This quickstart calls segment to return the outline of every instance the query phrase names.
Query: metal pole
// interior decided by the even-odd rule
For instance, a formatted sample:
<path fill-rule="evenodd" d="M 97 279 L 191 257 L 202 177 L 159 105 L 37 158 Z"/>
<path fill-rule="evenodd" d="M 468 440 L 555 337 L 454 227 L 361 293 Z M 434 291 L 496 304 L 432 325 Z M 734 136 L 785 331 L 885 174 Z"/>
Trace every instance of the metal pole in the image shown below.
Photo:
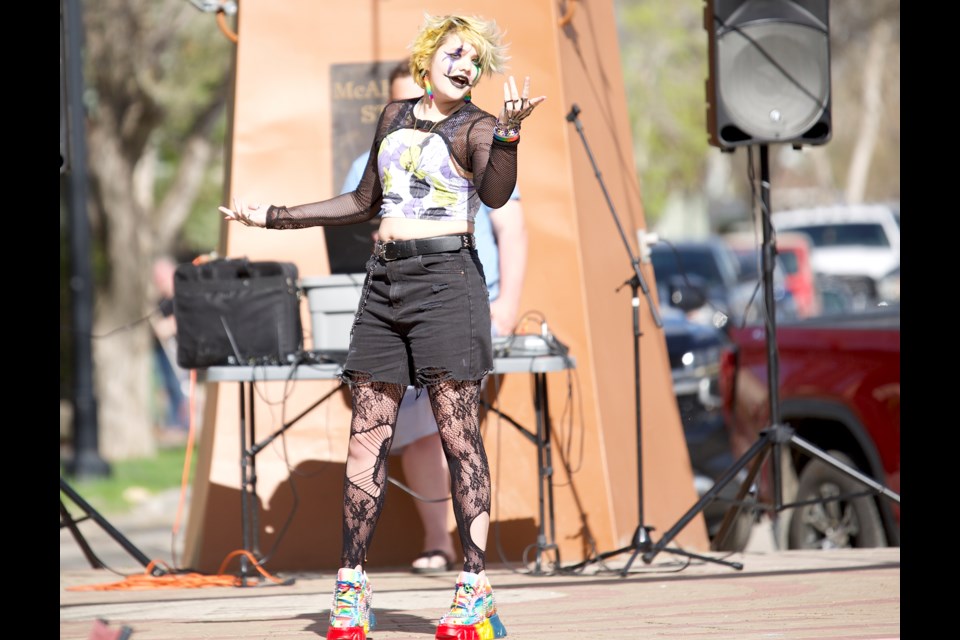
<path fill-rule="evenodd" d="M 73 316 L 74 396 L 73 434 L 74 456 L 68 467 L 69 474 L 78 477 L 102 477 L 110 474 L 109 466 L 99 455 L 97 409 L 94 391 L 91 338 L 93 321 L 93 280 L 90 253 L 90 234 L 87 210 L 87 175 L 84 113 L 82 98 L 84 90 L 81 45 L 83 30 L 79 0 L 61 0 L 62 45 L 61 58 L 66 70 L 65 77 L 67 98 L 69 210 L 70 230 L 71 276 L 70 280 Z"/>
<path fill-rule="evenodd" d="M 768 382 L 770 418 L 771 425 L 780 425 L 779 404 L 779 370 L 776 343 L 776 308 L 774 296 L 773 276 L 775 265 L 776 246 L 773 240 L 772 213 L 770 194 L 770 178 L 768 145 L 760 145 L 762 228 L 762 249 L 761 258 L 763 274 L 764 304 L 767 319 L 766 330 L 768 335 L 767 348 Z"/>

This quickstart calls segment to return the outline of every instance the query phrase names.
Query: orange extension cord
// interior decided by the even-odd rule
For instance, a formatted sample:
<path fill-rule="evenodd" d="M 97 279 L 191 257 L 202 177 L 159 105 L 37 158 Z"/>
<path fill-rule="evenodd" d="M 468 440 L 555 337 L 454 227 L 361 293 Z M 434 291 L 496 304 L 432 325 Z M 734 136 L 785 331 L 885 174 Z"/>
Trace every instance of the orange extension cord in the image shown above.
<path fill-rule="evenodd" d="M 70 586 L 66 590 L 75 591 L 146 590 L 252 586 L 255 582 L 255 578 L 244 579 L 238 576 L 224 574 L 229 563 L 236 557 L 245 556 L 256 570 L 266 579 L 277 584 L 286 584 L 286 581 L 272 575 L 261 567 L 256 559 L 250 552 L 241 549 L 230 552 L 223 561 L 216 576 L 192 572 L 179 573 L 165 564 L 155 560 L 150 562 L 142 574 L 126 576 L 122 581 L 112 583 Z M 190 410 L 188 438 L 181 482 L 180 498 L 174 523 L 172 529 L 172 534 L 176 539 L 185 503 L 186 490 L 189 485 L 189 472 L 195 438 L 195 407 L 196 369 L 190 371 Z M 153 575 L 156 567 L 166 567 L 166 571 L 161 575 Z"/>

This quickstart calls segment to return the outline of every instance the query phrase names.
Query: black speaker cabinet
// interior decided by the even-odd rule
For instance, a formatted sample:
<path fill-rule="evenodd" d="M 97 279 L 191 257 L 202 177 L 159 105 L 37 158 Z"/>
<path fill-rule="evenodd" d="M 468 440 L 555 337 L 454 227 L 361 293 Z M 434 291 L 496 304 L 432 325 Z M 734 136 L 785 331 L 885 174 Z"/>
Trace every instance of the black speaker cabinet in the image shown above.
<path fill-rule="evenodd" d="M 709 35 L 709 76 L 707 82 L 707 115 L 710 144 L 726 150 L 739 146 L 761 144 L 788 143 L 796 146 L 825 144 L 831 137 L 831 99 L 828 0 L 705 0 L 705 27 Z"/>
<path fill-rule="evenodd" d="M 294 262 L 252 261 L 246 258 L 216 259 L 202 264 L 185 263 L 178 266 L 174 275 L 174 313 L 177 329 L 177 362 L 183 368 L 201 368 L 226 365 L 284 365 L 295 361 L 303 346 L 298 269 Z"/>

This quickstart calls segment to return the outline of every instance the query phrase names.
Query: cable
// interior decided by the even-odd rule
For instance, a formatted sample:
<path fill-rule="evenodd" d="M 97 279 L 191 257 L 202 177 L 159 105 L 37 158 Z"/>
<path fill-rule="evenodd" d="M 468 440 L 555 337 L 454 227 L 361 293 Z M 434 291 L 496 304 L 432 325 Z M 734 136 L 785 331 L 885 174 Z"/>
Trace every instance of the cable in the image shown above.
<path fill-rule="evenodd" d="M 143 316 L 138 319 L 110 330 L 102 334 L 95 334 L 91 333 L 90 337 L 96 339 L 106 338 L 118 333 L 131 330 L 144 323 L 149 321 L 154 316 L 162 312 L 159 307 L 158 307 L 149 313 Z"/>
<path fill-rule="evenodd" d="M 299 472 L 291 466 L 289 453 L 286 440 L 286 430 L 288 426 L 287 415 L 287 403 L 294 391 L 296 370 L 299 366 L 303 366 L 303 360 L 307 359 L 307 353 L 302 351 L 296 354 L 292 367 L 285 380 L 282 395 L 280 401 L 271 401 L 266 398 L 266 391 L 253 384 L 259 398 L 265 402 L 273 414 L 272 407 L 280 405 L 280 412 L 279 427 L 274 426 L 273 432 L 280 440 L 280 450 L 279 455 L 288 473 L 288 484 L 290 488 L 292 499 L 291 507 L 283 523 L 279 528 L 270 550 L 262 555 L 259 561 L 261 565 L 267 564 L 273 556 L 287 534 L 300 505 L 300 497 L 296 484 L 296 477 L 312 477 L 326 472 L 330 467 L 325 464 L 317 474 L 304 474 Z M 251 442 L 251 447 L 255 447 L 259 444 Z M 261 450 L 256 450 L 253 455 L 259 454 Z M 277 418 L 273 419 L 275 426 Z"/>
<path fill-rule="evenodd" d="M 751 208 L 754 212 L 754 233 L 756 238 L 758 224 L 765 225 L 770 218 L 770 214 L 763 199 L 758 197 L 757 188 L 757 177 L 755 169 L 755 160 L 753 152 L 753 146 L 749 146 L 747 157 L 747 172 L 750 188 Z M 768 334 L 774 331 L 773 320 L 767 312 L 767 302 L 763 301 L 760 312 L 765 330 Z M 761 268 L 757 271 L 760 275 L 758 282 L 758 287 L 765 281 L 766 275 L 763 271 L 763 258 L 760 254 Z M 771 244 L 775 247 L 776 235 L 771 221 L 770 225 L 771 233 Z M 746 327 L 746 313 L 744 313 L 741 328 Z M 762 237 L 758 244 L 763 252 Z M 769 184 L 761 184 L 761 188 L 769 188 Z M 776 303 L 774 299 L 770 304 L 774 305 Z M 774 348 L 778 351 L 778 342 Z"/>
<path fill-rule="evenodd" d="M 719 24 L 722 28 L 729 29 L 742 37 L 773 66 L 791 83 L 817 105 L 821 111 L 826 110 L 827 106 L 823 100 L 808 89 L 781 65 L 774 56 L 769 53 L 759 42 L 741 29 L 739 25 L 731 26 L 714 13 L 713 18 L 715 23 Z M 821 29 L 817 29 L 825 35 L 830 35 Z"/>
<path fill-rule="evenodd" d="M 142 574 L 129 575 L 119 582 L 68 586 L 65 590 L 72 591 L 121 591 L 223 587 L 242 587 L 254 585 L 253 579 L 245 579 L 223 573 L 232 559 L 241 556 L 246 557 L 262 577 L 276 584 L 286 585 L 293 584 L 291 579 L 280 579 L 266 571 L 250 552 L 243 550 L 237 550 L 230 553 L 224 560 L 217 574 L 210 575 L 193 572 L 177 573 L 171 569 L 162 575 L 156 577 L 152 572 L 155 567 L 164 565 L 155 561 L 150 562 Z"/>
<path fill-rule="evenodd" d="M 442 498 L 428 498 L 421 495 L 408 486 L 391 476 L 388 476 L 387 481 L 396 486 L 418 501 L 429 503 L 447 502 L 453 498 L 449 495 Z"/>
<path fill-rule="evenodd" d="M 232 43 L 236 44 L 238 40 L 237 34 L 227 24 L 226 15 L 234 16 L 237 12 L 237 3 L 233 0 L 188 0 L 194 7 L 201 11 L 215 13 L 216 17 L 217 23 L 222 32 Z"/>

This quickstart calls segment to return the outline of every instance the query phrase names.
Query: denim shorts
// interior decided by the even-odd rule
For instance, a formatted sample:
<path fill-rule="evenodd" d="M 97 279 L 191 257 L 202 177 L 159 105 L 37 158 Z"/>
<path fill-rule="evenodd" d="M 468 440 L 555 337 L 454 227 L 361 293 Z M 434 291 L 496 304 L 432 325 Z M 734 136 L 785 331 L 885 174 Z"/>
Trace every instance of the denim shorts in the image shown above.
<path fill-rule="evenodd" d="M 387 382 L 420 388 L 444 380 L 482 380 L 493 368 L 489 300 L 482 266 L 475 248 L 465 247 L 455 251 L 422 255 L 387 261 L 372 254 L 366 265 L 367 273 L 351 332 L 349 352 L 343 368 L 342 378 L 347 384 L 368 381 Z"/>

